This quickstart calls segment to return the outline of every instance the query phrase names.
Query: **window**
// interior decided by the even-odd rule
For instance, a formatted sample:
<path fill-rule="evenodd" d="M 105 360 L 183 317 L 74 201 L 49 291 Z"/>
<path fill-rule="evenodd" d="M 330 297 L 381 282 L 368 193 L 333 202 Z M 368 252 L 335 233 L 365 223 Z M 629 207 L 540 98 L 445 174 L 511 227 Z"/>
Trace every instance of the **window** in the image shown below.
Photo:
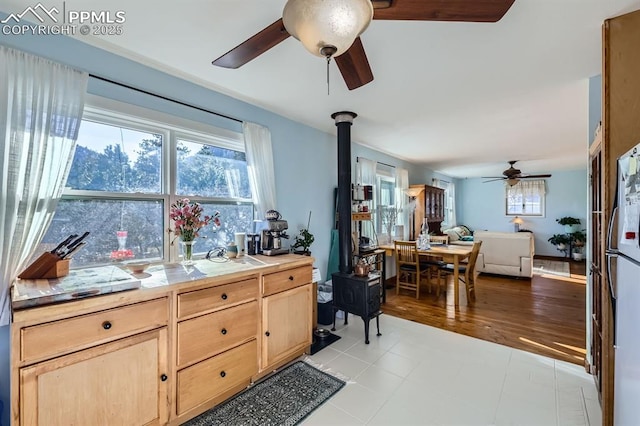
<path fill-rule="evenodd" d="M 505 185 L 505 211 L 507 216 L 544 216 L 545 212 L 545 180 L 521 180 L 514 186 Z"/>
<path fill-rule="evenodd" d="M 86 246 L 74 256 L 73 267 L 104 264 L 114 261 L 137 259 L 176 261 L 179 255 L 174 235 L 167 232 L 171 225 L 168 215 L 171 203 L 178 198 L 186 197 L 201 204 L 207 216 L 220 210 L 222 226 L 216 230 L 211 226 L 202 229 L 195 248 L 195 253 L 204 253 L 215 247 L 223 246 L 233 238 L 235 232 L 251 232 L 253 225 L 253 207 L 242 134 L 170 117 L 143 109 L 108 101 L 108 105 L 127 109 L 121 112 L 97 107 L 86 107 L 67 184 L 50 226 L 42 242 L 42 249 L 50 250 L 71 234 L 90 232 Z M 128 109 L 134 109 L 137 115 L 132 115 Z"/>
<path fill-rule="evenodd" d="M 455 202 L 455 183 L 435 178 L 433 178 L 432 181 L 434 186 L 444 189 L 444 219 L 441 225 L 442 229 L 455 226 L 456 225 Z"/>

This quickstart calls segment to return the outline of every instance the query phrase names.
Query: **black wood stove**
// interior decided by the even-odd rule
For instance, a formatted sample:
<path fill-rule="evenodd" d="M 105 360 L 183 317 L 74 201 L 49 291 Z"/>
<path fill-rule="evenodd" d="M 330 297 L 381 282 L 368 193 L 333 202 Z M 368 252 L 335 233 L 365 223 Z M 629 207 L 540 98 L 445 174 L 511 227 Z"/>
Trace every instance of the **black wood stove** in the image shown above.
<path fill-rule="evenodd" d="M 380 276 L 372 274 L 369 276 L 359 276 L 352 274 L 333 273 L 332 277 L 333 289 L 334 321 L 332 331 L 335 331 L 335 324 L 336 320 L 335 315 L 338 310 L 345 311 L 345 324 L 348 324 L 348 313 L 360 316 L 364 322 L 365 332 L 365 343 L 369 345 L 369 323 L 371 319 L 376 318 L 377 336 L 381 335 L 379 326 L 380 304 L 381 285 Z"/>
<path fill-rule="evenodd" d="M 381 335 L 379 325 L 381 286 L 381 277 L 375 273 L 367 276 L 358 276 L 352 273 L 351 210 L 351 148 L 350 128 L 353 120 L 357 115 L 351 112 L 337 112 L 332 115 L 336 123 L 338 136 L 338 209 L 339 261 L 339 272 L 332 274 L 333 294 L 333 307 L 334 319 L 332 331 L 335 331 L 335 316 L 337 311 L 341 310 L 345 312 L 345 324 L 348 324 L 348 313 L 360 316 L 364 322 L 365 328 L 365 343 L 369 345 L 369 323 L 371 319 L 376 318 L 377 336 Z"/>

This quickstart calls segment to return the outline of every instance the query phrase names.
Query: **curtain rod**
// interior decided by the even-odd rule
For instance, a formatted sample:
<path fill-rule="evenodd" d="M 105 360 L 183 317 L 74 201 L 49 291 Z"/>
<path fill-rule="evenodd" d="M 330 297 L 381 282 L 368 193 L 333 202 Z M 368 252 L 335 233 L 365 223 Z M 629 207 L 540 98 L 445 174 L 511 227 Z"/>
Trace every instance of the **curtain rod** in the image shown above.
<path fill-rule="evenodd" d="M 395 166 L 378 161 L 376 161 L 376 163 L 393 168 L 396 168 L 396 166 Z M 357 156 L 356 158 L 356 162 L 358 162 L 358 160 L 362 157 Z M 363 157 L 361 158 L 365 159 L 367 158 Z"/>
<path fill-rule="evenodd" d="M 90 77 L 106 82 L 113 84 L 138 92 L 168 101 L 204 112 L 208 113 L 240 123 L 243 123 L 243 121 L 236 118 L 225 115 L 211 110 L 186 103 L 178 100 L 154 93 L 122 83 L 103 77 L 92 74 L 89 74 Z"/>

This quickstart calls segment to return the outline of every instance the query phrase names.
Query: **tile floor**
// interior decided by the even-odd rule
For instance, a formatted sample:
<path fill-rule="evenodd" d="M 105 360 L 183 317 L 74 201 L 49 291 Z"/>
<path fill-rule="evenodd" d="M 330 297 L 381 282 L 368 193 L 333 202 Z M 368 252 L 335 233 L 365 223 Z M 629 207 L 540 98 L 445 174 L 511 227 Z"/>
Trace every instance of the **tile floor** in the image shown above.
<path fill-rule="evenodd" d="M 380 319 L 382 336 L 375 337 L 375 321 L 371 322 L 371 343 L 365 346 L 363 324 L 361 318 L 350 316 L 350 325 L 344 326 L 341 320 L 336 332 L 343 338 L 309 358 L 324 369 L 349 378 L 348 384 L 304 421 L 304 425 L 526 425 L 547 426 L 601 425 L 601 411 L 595 386 L 592 377 L 585 373 L 582 367 L 390 316 L 384 315 Z"/>

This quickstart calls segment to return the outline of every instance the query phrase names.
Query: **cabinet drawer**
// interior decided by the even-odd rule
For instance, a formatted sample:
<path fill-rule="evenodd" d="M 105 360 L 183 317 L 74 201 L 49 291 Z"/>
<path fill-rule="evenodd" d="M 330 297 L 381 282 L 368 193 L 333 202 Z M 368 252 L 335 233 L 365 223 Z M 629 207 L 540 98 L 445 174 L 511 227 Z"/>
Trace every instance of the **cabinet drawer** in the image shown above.
<path fill-rule="evenodd" d="M 177 414 L 180 415 L 204 402 L 213 398 L 245 382 L 248 384 L 252 376 L 257 373 L 257 342 L 253 340 L 243 345 L 179 371 L 177 375 Z"/>
<path fill-rule="evenodd" d="M 178 317 L 179 319 L 184 317 L 222 307 L 226 305 L 231 305 L 257 298 L 258 286 L 258 281 L 256 277 L 238 282 L 185 293 L 178 295 Z"/>
<path fill-rule="evenodd" d="M 167 325 L 168 319 L 168 307 L 166 298 L 154 300 L 103 311 L 95 313 L 35 326 L 26 327 L 21 330 L 21 357 L 23 361 L 46 358 L 50 356 L 95 344 L 107 342 L 153 328 Z"/>
<path fill-rule="evenodd" d="M 264 275 L 263 280 L 263 296 L 266 296 L 284 291 L 293 288 L 310 283 L 312 279 L 312 266 L 304 266 L 275 273 Z"/>
<path fill-rule="evenodd" d="M 197 361 L 227 350 L 241 343 L 256 337 L 258 330 L 258 301 L 253 301 L 248 303 L 184 321 L 178 323 L 178 365 L 180 366 Z"/>

